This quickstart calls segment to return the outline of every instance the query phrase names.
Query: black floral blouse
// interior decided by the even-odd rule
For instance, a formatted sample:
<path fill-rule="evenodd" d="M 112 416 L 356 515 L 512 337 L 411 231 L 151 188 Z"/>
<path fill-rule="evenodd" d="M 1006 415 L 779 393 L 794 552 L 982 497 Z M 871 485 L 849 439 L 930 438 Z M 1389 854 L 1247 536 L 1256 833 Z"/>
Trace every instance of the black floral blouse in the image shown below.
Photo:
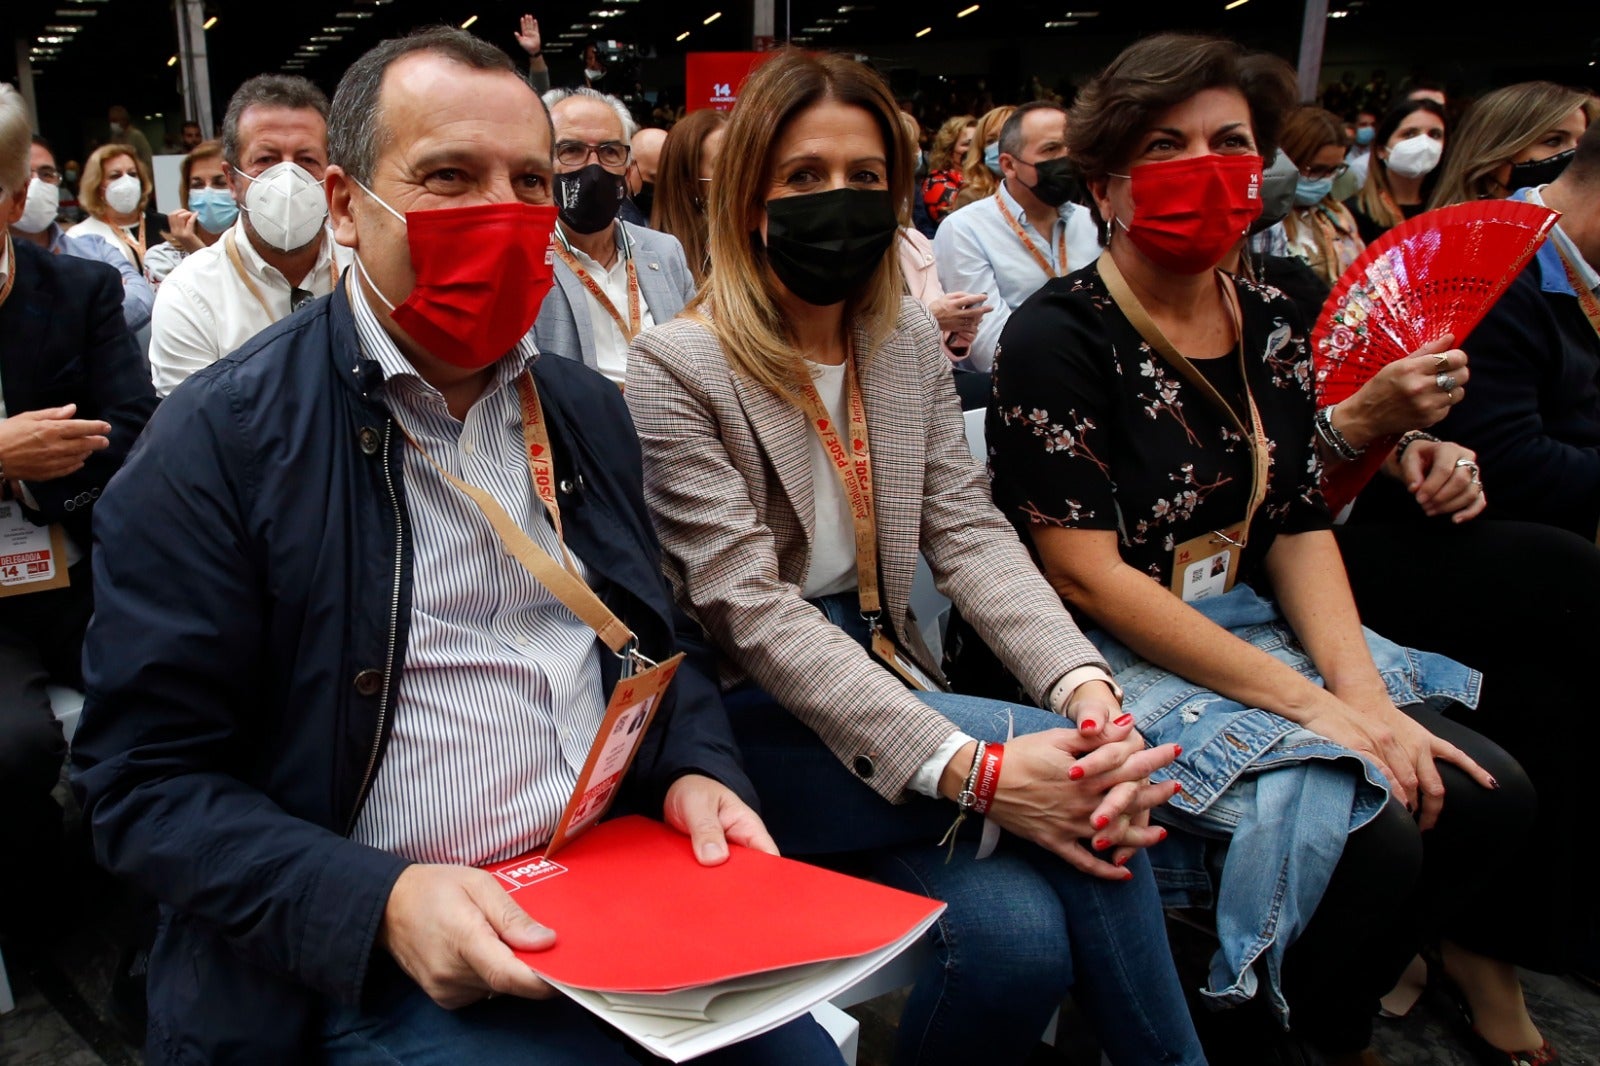
<path fill-rule="evenodd" d="M 1169 588 L 1174 545 L 1242 520 L 1251 492 L 1252 449 L 1226 415 L 1148 345 L 1113 302 L 1094 264 L 1046 284 L 1011 315 L 997 348 L 986 434 L 995 500 L 1032 548 L 1028 524 L 1117 531 L 1123 560 Z M 1329 528 L 1332 522 L 1318 485 L 1321 467 L 1313 443 L 1314 397 L 1306 335 L 1294 305 L 1277 289 L 1235 279 L 1244 323 L 1246 372 L 1270 444 L 1268 493 L 1252 524 L 1238 579 L 1267 593 L 1260 563 L 1277 534 Z M 1195 365 L 1248 422 L 1241 398 L 1237 355 L 1195 361 Z"/>

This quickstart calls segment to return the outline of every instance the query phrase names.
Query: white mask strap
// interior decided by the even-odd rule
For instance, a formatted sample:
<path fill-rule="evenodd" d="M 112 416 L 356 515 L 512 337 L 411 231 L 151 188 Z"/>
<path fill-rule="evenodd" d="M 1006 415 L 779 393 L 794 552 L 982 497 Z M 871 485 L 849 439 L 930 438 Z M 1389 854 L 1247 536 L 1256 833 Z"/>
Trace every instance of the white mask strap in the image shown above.
<path fill-rule="evenodd" d="M 392 314 L 396 306 L 386 297 L 367 272 L 362 261 L 360 254 L 356 252 L 353 257 L 358 271 L 370 289 Z"/>
<path fill-rule="evenodd" d="M 389 205 L 362 182 L 352 177 L 350 180 L 360 188 L 370 197 L 392 215 L 404 224 L 405 222 L 405 217 Z"/>

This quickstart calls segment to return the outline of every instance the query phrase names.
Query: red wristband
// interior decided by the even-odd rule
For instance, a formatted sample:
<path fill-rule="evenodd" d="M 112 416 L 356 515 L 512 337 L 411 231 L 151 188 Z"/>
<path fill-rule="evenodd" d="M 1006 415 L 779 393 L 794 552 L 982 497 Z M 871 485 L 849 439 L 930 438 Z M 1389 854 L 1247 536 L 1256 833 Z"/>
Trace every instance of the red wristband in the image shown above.
<path fill-rule="evenodd" d="M 991 805 L 998 788 L 1005 747 L 998 743 L 990 743 L 984 748 L 982 760 L 973 788 L 974 798 L 971 808 L 979 815 L 985 814 Z"/>

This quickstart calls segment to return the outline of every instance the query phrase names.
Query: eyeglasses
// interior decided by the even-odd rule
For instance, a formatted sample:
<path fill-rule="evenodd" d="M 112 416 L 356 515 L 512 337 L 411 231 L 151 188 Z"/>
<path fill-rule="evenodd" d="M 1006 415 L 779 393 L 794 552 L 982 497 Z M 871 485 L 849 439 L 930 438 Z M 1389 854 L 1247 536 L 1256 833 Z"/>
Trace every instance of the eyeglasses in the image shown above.
<path fill-rule="evenodd" d="M 555 157 L 558 164 L 565 167 L 576 167 L 584 165 L 592 154 L 602 166 L 614 168 L 626 165 L 630 156 L 630 147 L 622 142 L 610 141 L 599 144 L 590 144 L 578 141 L 561 141 L 555 145 Z"/>
<path fill-rule="evenodd" d="M 1304 168 L 1299 172 L 1309 180 L 1337 179 L 1345 174 L 1349 169 L 1349 164 L 1341 163 L 1333 167 L 1316 167 Z"/>
<path fill-rule="evenodd" d="M 32 167 L 32 176 L 37 178 L 47 184 L 58 184 L 61 179 L 60 173 L 56 168 L 49 166 Z"/>

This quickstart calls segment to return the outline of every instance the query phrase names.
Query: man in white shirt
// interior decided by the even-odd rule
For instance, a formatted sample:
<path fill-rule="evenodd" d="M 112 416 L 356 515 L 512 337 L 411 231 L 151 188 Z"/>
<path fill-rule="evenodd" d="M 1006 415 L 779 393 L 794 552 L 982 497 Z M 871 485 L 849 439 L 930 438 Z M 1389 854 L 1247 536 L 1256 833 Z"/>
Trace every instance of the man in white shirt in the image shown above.
<path fill-rule="evenodd" d="M 1094 221 L 1088 209 L 1072 201 L 1080 184 L 1066 156 L 1067 113 L 1058 105 L 1038 100 L 1019 107 L 1003 125 L 998 143 L 1003 180 L 995 195 L 968 205 L 946 217 L 934 237 L 934 252 L 940 281 L 945 291 L 982 294 L 993 310 L 982 319 L 967 354 L 972 368 L 985 372 L 991 367 L 997 342 L 1011 312 L 1049 279 L 1064 275 L 1091 263 L 1101 251 Z"/>
<path fill-rule="evenodd" d="M 532 334 L 539 351 L 580 360 L 620 385 L 625 378 L 627 346 L 642 329 L 675 317 L 695 292 L 681 245 L 675 237 L 622 221 L 615 217 L 626 196 L 633 124 L 625 106 L 614 98 L 587 88 L 551 91 L 544 96 L 555 129 L 556 199 L 560 217 L 552 248 L 556 285 L 543 304 Z"/>
<path fill-rule="evenodd" d="M 351 253 L 327 237 L 326 200 L 321 185 L 327 160 L 327 100 L 323 93 L 303 77 L 263 74 L 245 82 L 230 100 L 223 129 L 224 170 L 241 210 L 238 220 L 220 241 L 187 257 L 160 286 L 153 313 L 150 360 L 155 388 L 163 397 L 197 371 L 213 363 L 311 299 L 330 294 Z"/>

